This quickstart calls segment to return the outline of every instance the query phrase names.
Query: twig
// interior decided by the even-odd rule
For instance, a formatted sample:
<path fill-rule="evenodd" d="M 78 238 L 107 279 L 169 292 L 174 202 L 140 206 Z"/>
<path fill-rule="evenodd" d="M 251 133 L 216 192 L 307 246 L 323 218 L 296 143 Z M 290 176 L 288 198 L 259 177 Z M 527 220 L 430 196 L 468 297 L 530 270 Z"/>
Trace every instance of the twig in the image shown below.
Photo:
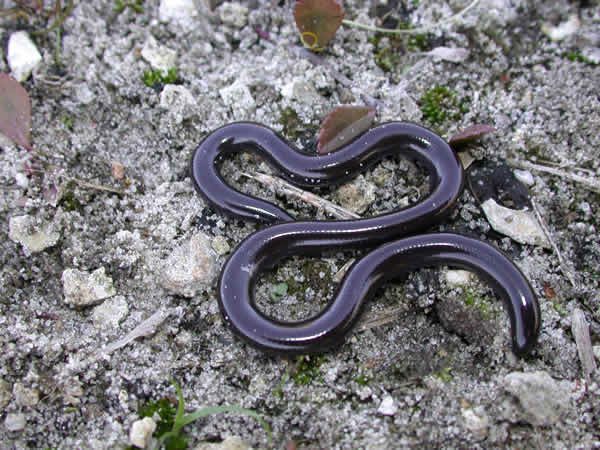
<path fill-rule="evenodd" d="M 390 29 L 372 26 L 348 20 L 343 20 L 342 23 L 347 26 L 368 31 L 398 35 L 403 34 L 407 35 L 416 34 L 421 34 L 436 29 L 454 22 L 470 10 L 476 6 L 479 0 L 474 0 L 462 10 L 442 21 L 421 27 L 410 29 Z"/>
<path fill-rule="evenodd" d="M 591 379 L 591 375 L 596 371 L 596 365 L 595 358 L 593 353 L 588 324 L 586 320 L 585 315 L 581 309 L 574 308 L 572 312 L 571 323 L 571 328 L 577 347 L 579 357 L 584 374 L 587 381 L 589 383 Z"/>
<path fill-rule="evenodd" d="M 584 177 L 551 167 L 532 163 L 527 161 L 521 161 L 514 159 L 508 159 L 507 162 L 512 165 L 521 169 L 532 170 L 553 175 L 571 180 L 572 181 L 579 183 L 584 187 L 595 192 L 600 193 L 600 181 L 593 179 Z"/>
<path fill-rule="evenodd" d="M 156 330 L 168 317 L 174 310 L 164 308 L 160 308 L 159 310 L 143 321 L 125 336 L 105 346 L 100 352 L 102 354 L 109 354 L 118 349 L 123 347 L 138 338 L 148 336 L 156 332 Z"/>
<path fill-rule="evenodd" d="M 106 186 L 92 183 L 76 178 L 72 177 L 67 177 L 67 181 L 72 181 L 82 187 L 92 189 L 108 192 L 120 195 L 125 195 L 127 194 L 123 191 Z"/>
<path fill-rule="evenodd" d="M 277 177 L 261 173 L 255 173 L 251 174 L 242 172 L 242 175 L 255 180 L 264 185 L 272 188 L 277 192 L 285 196 L 297 198 L 309 204 L 321 209 L 335 217 L 342 220 L 351 219 L 358 219 L 360 216 L 312 193 L 301 189 Z"/>
<path fill-rule="evenodd" d="M 557 245 L 551 236 L 549 231 L 544 222 L 542 218 L 536 203 L 532 197 L 531 202 L 533 210 L 540 225 L 547 239 L 550 243 L 558 259 L 561 271 L 566 277 L 569 281 L 573 287 L 577 287 L 576 281 L 570 271 L 568 270 L 563 257 Z"/>
<path fill-rule="evenodd" d="M 393 308 L 388 308 L 378 313 L 371 315 L 361 322 L 358 328 L 361 331 L 365 331 L 374 328 L 378 327 L 397 321 L 400 313 L 406 310 L 402 307 L 391 307 Z"/>

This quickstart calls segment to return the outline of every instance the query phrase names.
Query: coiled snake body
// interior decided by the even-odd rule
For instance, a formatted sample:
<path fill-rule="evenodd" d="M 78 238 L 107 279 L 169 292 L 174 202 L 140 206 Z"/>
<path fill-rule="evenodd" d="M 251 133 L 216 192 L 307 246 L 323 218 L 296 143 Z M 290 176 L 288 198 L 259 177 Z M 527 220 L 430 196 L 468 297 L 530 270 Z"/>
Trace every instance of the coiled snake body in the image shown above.
<path fill-rule="evenodd" d="M 385 281 L 412 270 L 427 266 L 448 265 L 473 270 L 491 285 L 503 301 L 510 318 L 513 352 L 523 356 L 535 346 L 540 326 L 540 312 L 535 294 L 523 274 L 507 257 L 494 247 L 478 240 L 454 233 L 416 234 L 442 220 L 453 208 L 463 188 L 463 169 L 456 155 L 445 141 L 429 130 L 413 123 L 391 122 L 376 126 L 335 152 L 324 155 L 308 155 L 297 150 L 270 128 L 251 122 L 239 122 L 227 125 L 210 133 L 195 150 L 191 163 L 191 171 L 195 186 L 208 203 L 221 212 L 239 218 L 272 224 L 255 232 L 240 243 L 223 267 L 218 285 L 218 293 L 221 312 L 236 334 L 261 349 L 285 353 L 308 353 L 321 352 L 340 344 L 357 320 L 364 304 Z M 366 169 L 386 156 L 399 155 L 419 162 L 429 172 L 430 194 L 415 205 L 378 216 L 358 220 L 298 221 L 276 205 L 242 193 L 227 185 L 219 173 L 219 163 L 225 155 L 241 151 L 257 153 L 286 180 L 299 186 L 312 187 L 338 183 Z M 317 316 L 298 322 L 281 322 L 268 317 L 256 308 L 253 295 L 255 282 L 260 273 L 289 255 L 316 255 L 329 250 L 379 246 L 355 262 L 347 272 L 332 300 Z"/>

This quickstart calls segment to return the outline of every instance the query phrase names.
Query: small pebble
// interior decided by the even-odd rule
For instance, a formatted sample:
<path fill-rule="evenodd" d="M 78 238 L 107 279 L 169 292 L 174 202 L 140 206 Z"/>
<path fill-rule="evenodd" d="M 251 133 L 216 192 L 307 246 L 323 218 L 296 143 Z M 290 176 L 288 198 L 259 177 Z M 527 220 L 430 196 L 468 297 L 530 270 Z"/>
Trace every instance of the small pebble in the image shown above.
<path fill-rule="evenodd" d="M 73 269 L 67 269 L 63 272 L 62 276 L 64 300 L 67 304 L 78 307 L 83 307 L 95 304 L 116 294 L 112 279 L 106 275 L 104 266 L 90 273 Z"/>
<path fill-rule="evenodd" d="M 153 419 L 149 417 L 144 418 L 133 422 L 131 427 L 129 436 L 130 442 L 133 446 L 140 448 L 146 448 L 150 442 L 152 435 L 156 429 L 157 425 Z"/>
<path fill-rule="evenodd" d="M 392 396 L 386 395 L 383 399 L 377 411 L 379 414 L 387 416 L 394 416 L 397 411 L 397 407 Z"/>
<path fill-rule="evenodd" d="M 24 414 L 20 413 L 7 413 L 4 424 L 6 429 L 11 432 L 20 431 L 24 429 L 26 424 L 26 419 Z"/>
<path fill-rule="evenodd" d="M 60 234 L 53 223 L 39 223 L 34 217 L 26 215 L 14 216 L 9 219 L 9 239 L 22 245 L 25 252 L 28 255 L 41 252 L 53 246 L 59 241 Z"/>
<path fill-rule="evenodd" d="M 116 297 L 110 298 L 101 304 L 95 307 L 92 313 L 92 319 L 96 327 L 102 329 L 106 327 L 117 328 L 119 324 L 127 315 L 129 311 L 127 300 L 122 296 L 114 296 Z"/>
<path fill-rule="evenodd" d="M 26 81 L 32 72 L 38 65 L 42 61 L 42 57 L 36 46 L 25 31 L 18 31 L 11 34 L 9 39 L 7 53 L 7 60 L 11 70 L 11 74 L 17 81 L 22 82 Z"/>
<path fill-rule="evenodd" d="M 514 174 L 517 179 L 521 182 L 527 186 L 532 186 L 536 183 L 535 182 L 534 178 L 531 172 L 525 170 L 515 169 L 513 170 Z"/>

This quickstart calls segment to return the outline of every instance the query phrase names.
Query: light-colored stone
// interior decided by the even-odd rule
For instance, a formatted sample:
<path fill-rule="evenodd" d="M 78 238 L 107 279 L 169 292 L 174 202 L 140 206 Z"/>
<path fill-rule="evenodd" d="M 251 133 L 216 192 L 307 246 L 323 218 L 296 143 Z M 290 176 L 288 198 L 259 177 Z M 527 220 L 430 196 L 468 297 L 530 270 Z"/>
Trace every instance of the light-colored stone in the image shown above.
<path fill-rule="evenodd" d="M 6 429 L 11 432 L 21 431 L 25 428 L 26 424 L 26 418 L 24 414 L 20 413 L 7 413 L 4 424 Z"/>
<path fill-rule="evenodd" d="M 466 285 L 470 283 L 473 277 L 472 272 L 464 270 L 454 270 L 448 269 L 450 270 L 446 270 L 445 275 L 446 282 L 451 286 L 462 286 Z"/>
<path fill-rule="evenodd" d="M 105 302 L 95 307 L 92 313 L 92 319 L 96 328 L 103 328 L 107 327 L 114 328 L 118 327 L 120 322 L 126 317 L 129 311 L 126 299 L 122 296 L 116 296 L 106 300 Z"/>
<path fill-rule="evenodd" d="M 482 440 L 487 437 L 489 428 L 489 419 L 481 407 L 477 408 L 467 408 L 462 410 L 462 414 L 465 428 L 470 431 L 477 440 Z"/>
<path fill-rule="evenodd" d="M 523 419 L 533 425 L 548 426 L 557 422 L 561 417 L 570 407 L 570 400 L 568 388 L 557 382 L 546 371 L 538 371 L 528 373 L 518 372 L 514 372 L 507 375 L 504 379 L 504 388 L 518 399 L 523 413 Z"/>
<path fill-rule="evenodd" d="M 221 20 L 224 24 L 232 26 L 236 28 L 242 28 L 247 24 L 248 9 L 247 7 L 237 2 L 226 2 L 219 6 L 218 11 L 219 16 Z"/>
<path fill-rule="evenodd" d="M 17 405 L 25 407 L 31 407 L 36 405 L 39 401 L 39 392 L 35 389 L 26 387 L 21 383 L 15 383 L 13 387 L 13 396 Z"/>
<path fill-rule="evenodd" d="M 212 248 L 221 256 L 227 254 L 230 250 L 230 246 L 227 241 L 225 237 L 219 235 L 214 237 L 211 243 Z"/>
<path fill-rule="evenodd" d="M 195 447 L 195 450 L 251 450 L 253 449 L 238 436 L 230 436 L 220 443 L 201 443 Z"/>
<path fill-rule="evenodd" d="M 335 194 L 338 201 L 341 206 L 354 212 L 359 214 L 365 212 L 368 208 L 376 199 L 376 186 L 372 183 L 366 180 L 363 175 L 360 175 L 352 181 L 341 186 L 340 187 Z"/>
<path fill-rule="evenodd" d="M 541 29 L 551 40 L 555 41 L 559 41 L 563 40 L 577 32 L 580 28 L 581 24 L 578 14 L 572 14 L 567 21 L 563 22 L 556 26 L 548 23 L 544 23 Z"/>
<path fill-rule="evenodd" d="M 42 60 L 42 57 L 36 46 L 25 31 L 18 31 L 11 34 L 8 44 L 7 60 L 11 70 L 11 74 L 17 81 L 22 82 L 26 80 Z"/>
<path fill-rule="evenodd" d="M 140 448 L 146 448 L 150 442 L 153 434 L 157 427 L 156 423 L 153 419 L 149 417 L 144 418 L 136 421 L 132 424 L 129 435 L 130 443 L 134 446 Z"/>
<path fill-rule="evenodd" d="M 165 46 L 159 45 L 153 36 L 149 36 L 141 50 L 141 57 L 148 62 L 152 68 L 166 72 L 168 69 L 176 67 L 177 61 L 177 52 Z"/>
<path fill-rule="evenodd" d="M 527 186 L 532 186 L 536 183 L 535 182 L 534 178 L 531 172 L 526 170 L 514 169 L 514 174 L 517 179 L 521 182 Z"/>
<path fill-rule="evenodd" d="M 184 29 L 188 30 L 194 27 L 194 22 L 198 15 L 198 11 L 193 0 L 161 0 L 159 8 L 159 21 L 171 23 L 174 25 L 183 27 Z"/>
<path fill-rule="evenodd" d="M 26 254 L 38 253 L 50 247 L 55 246 L 61 236 L 53 223 L 40 223 L 33 217 L 26 215 L 21 216 L 14 216 L 9 219 L 9 239 L 22 245 Z"/>
<path fill-rule="evenodd" d="M 192 94 L 186 87 L 179 85 L 166 84 L 163 89 L 160 96 L 160 107 L 168 111 L 168 115 L 172 118 L 174 122 L 178 124 L 194 115 L 196 111 L 195 108 L 196 103 Z"/>
<path fill-rule="evenodd" d="M 83 307 L 95 304 L 116 294 L 112 279 L 106 275 L 104 266 L 90 273 L 73 269 L 67 269 L 63 272 L 62 276 L 64 299 L 67 304 L 78 307 Z"/>
<path fill-rule="evenodd" d="M 490 198 L 481 205 L 485 215 L 492 228 L 499 233 L 507 236 L 519 243 L 536 245 L 541 246 L 546 248 L 550 248 L 550 244 L 535 216 L 532 211 L 510 209 L 498 204 L 494 199 Z"/>
<path fill-rule="evenodd" d="M 256 105 L 248 86 L 237 79 L 233 84 L 219 90 L 219 93 L 225 105 L 241 111 L 250 111 L 254 109 Z"/>
<path fill-rule="evenodd" d="M 188 297 L 192 297 L 214 281 L 217 271 L 216 254 L 211 245 L 210 239 L 204 234 L 198 233 L 175 249 L 164 263 L 162 278 L 162 283 L 165 288 L 177 294 Z"/>
<path fill-rule="evenodd" d="M 312 105 L 320 101 L 320 96 L 311 82 L 298 76 L 281 88 L 281 93 L 283 97 L 297 102 L 301 104 Z"/>
<path fill-rule="evenodd" d="M 398 409 L 394 401 L 393 397 L 386 395 L 383 399 L 377 411 L 379 414 L 387 416 L 394 416 Z"/>

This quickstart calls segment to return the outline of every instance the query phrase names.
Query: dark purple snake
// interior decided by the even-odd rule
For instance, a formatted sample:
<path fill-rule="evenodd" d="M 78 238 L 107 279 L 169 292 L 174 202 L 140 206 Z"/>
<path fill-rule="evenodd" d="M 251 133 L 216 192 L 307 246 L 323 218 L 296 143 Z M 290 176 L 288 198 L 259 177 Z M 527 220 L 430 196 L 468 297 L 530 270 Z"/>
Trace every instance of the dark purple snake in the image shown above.
<path fill-rule="evenodd" d="M 335 152 L 324 155 L 310 155 L 299 151 L 270 128 L 255 123 L 241 122 L 227 125 L 210 133 L 195 150 L 191 163 L 192 176 L 198 191 L 210 205 L 223 213 L 239 218 L 273 224 L 252 234 L 239 244 L 222 269 L 218 285 L 219 305 L 225 320 L 239 336 L 261 349 L 283 353 L 318 353 L 340 345 L 359 317 L 363 305 L 384 282 L 407 272 L 428 266 L 448 265 L 472 270 L 488 282 L 503 301 L 510 318 L 513 350 L 519 356 L 527 354 L 536 343 L 540 327 L 540 310 L 535 294 L 521 271 L 502 253 L 493 246 L 475 239 L 453 233 L 417 234 L 442 220 L 452 209 L 462 191 L 464 176 L 461 164 L 450 146 L 432 131 L 412 123 L 392 122 L 376 126 Z M 378 216 L 359 220 L 298 221 L 274 204 L 243 194 L 225 183 L 219 172 L 219 164 L 225 155 L 240 151 L 257 153 L 286 180 L 298 186 L 311 187 L 341 183 L 389 155 L 398 155 L 418 162 L 429 172 L 430 194 L 415 205 Z M 371 247 L 379 246 L 354 263 L 345 276 L 332 300 L 317 316 L 299 322 L 282 322 L 268 317 L 257 309 L 254 300 L 254 287 L 260 273 L 289 255 L 317 255 L 325 251 L 354 248 Z"/>

